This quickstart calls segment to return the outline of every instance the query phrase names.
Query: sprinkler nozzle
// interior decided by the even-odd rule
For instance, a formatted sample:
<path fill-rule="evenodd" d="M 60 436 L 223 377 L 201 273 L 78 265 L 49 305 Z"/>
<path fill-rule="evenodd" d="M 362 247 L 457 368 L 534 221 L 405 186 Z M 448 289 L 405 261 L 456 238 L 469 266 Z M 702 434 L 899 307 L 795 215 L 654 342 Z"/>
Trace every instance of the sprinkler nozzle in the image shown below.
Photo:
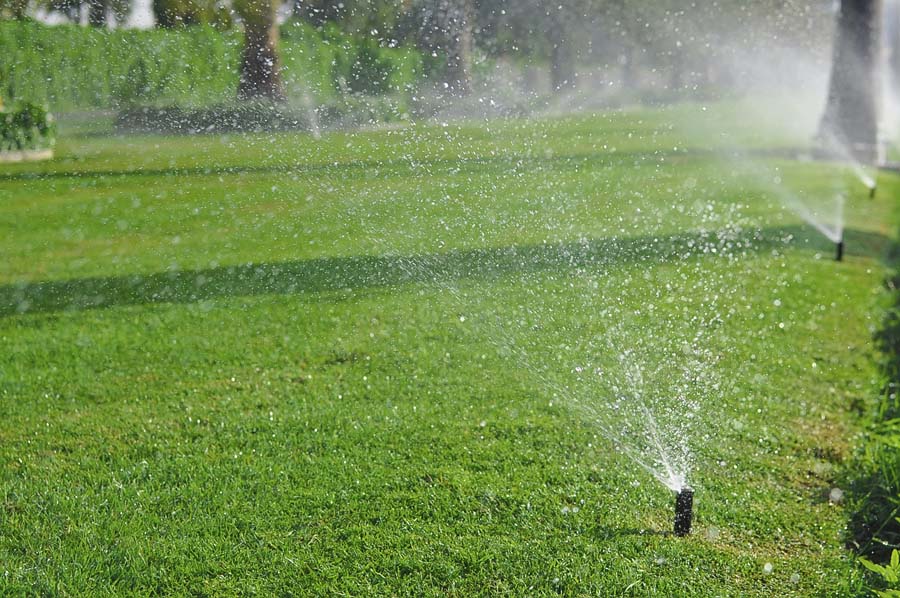
<path fill-rule="evenodd" d="M 691 528 L 693 515 L 692 511 L 693 505 L 693 490 L 689 487 L 685 487 L 680 490 L 676 496 L 675 507 L 674 530 L 675 535 L 681 537 L 687 536 L 690 532 Z"/>
<path fill-rule="evenodd" d="M 835 261 L 843 261 L 844 246 L 844 242 L 842 238 L 841 240 L 836 243 Z"/>
<path fill-rule="evenodd" d="M 872 185 L 870 188 L 869 198 L 874 200 L 876 193 L 877 189 L 877 185 Z"/>

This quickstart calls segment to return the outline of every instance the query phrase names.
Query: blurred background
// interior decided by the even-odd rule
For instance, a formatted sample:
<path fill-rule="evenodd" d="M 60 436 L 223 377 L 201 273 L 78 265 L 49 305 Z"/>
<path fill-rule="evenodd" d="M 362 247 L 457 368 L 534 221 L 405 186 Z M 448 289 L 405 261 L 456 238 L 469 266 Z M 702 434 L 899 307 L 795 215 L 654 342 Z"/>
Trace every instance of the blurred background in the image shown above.
<path fill-rule="evenodd" d="M 800 112 L 822 112 L 838 5 L 832 0 L 724 0 L 700 3 L 683 0 L 289 0 L 0 0 L 0 98 L 7 102 L 22 100 L 39 103 L 64 116 L 92 110 L 114 114 L 121 130 L 230 128 L 285 128 L 314 130 L 332 127 L 354 127 L 433 117 L 516 116 L 692 100 L 701 101 L 777 93 L 810 98 Z M 883 43 L 890 66 L 883 92 L 892 95 L 897 72 L 898 2 L 889 0 L 883 8 Z M 238 100 L 276 101 L 279 116 L 256 115 Z"/>

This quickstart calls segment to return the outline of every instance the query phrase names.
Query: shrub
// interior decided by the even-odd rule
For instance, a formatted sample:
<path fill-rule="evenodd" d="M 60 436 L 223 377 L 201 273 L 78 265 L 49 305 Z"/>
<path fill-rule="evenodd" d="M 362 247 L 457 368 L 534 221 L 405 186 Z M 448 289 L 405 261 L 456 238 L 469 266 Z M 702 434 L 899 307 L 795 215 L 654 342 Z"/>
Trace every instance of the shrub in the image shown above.
<path fill-rule="evenodd" d="M 55 140 L 55 127 L 52 116 L 45 107 L 32 103 L 19 102 L 8 110 L 0 110 L 0 151 L 41 150 L 51 148 Z"/>
<path fill-rule="evenodd" d="M 107 30 L 66 25 L 50 27 L 34 22 L 0 22 L 0 95 L 9 98 L 24 98 L 47 103 L 57 110 L 112 108 L 140 102 L 161 103 L 203 104 L 225 101 L 233 96 L 236 88 L 240 38 L 235 34 L 223 34 L 209 27 L 195 27 L 179 32 L 156 30 Z"/>
<path fill-rule="evenodd" d="M 420 53 L 410 48 L 385 48 L 369 37 L 344 33 L 336 24 L 329 24 L 319 29 L 301 21 L 293 21 L 283 26 L 281 50 L 285 80 L 288 88 L 311 94 L 321 103 L 349 93 L 372 95 L 407 94 L 423 76 L 423 61 Z"/>
<path fill-rule="evenodd" d="M 24 98 L 50 104 L 55 110 L 116 109 L 138 105 L 203 107 L 230 103 L 237 93 L 241 37 L 238 31 L 220 32 L 209 26 L 188 27 L 176 31 L 158 30 L 108 30 L 66 25 L 52 27 L 33 22 L 0 22 L 0 96 L 13 99 Z M 319 30 L 307 24 L 291 23 L 284 27 L 280 50 L 283 66 L 282 74 L 290 100 L 323 105 L 351 92 L 370 95 L 407 93 L 423 73 L 421 54 L 409 48 L 385 48 L 361 36 L 352 36 L 332 27 Z"/>

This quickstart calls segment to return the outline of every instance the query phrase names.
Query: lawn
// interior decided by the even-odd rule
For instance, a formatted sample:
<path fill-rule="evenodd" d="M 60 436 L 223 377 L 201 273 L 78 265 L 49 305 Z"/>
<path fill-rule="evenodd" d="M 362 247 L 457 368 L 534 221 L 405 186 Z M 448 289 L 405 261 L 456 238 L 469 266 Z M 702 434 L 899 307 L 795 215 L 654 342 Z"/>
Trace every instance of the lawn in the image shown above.
<path fill-rule="evenodd" d="M 734 125 L 734 107 L 702 108 L 705 127 L 732 126 L 727 136 L 708 136 L 697 129 L 701 106 L 686 106 L 553 119 L 409 127 L 312 138 L 295 134 L 125 138 L 64 131 L 55 161 L 0 167 L 0 591 L 13 595 L 544 595 L 735 596 L 846 595 L 859 590 L 861 572 L 845 545 L 853 497 L 838 501 L 865 412 L 879 393 L 880 380 L 872 337 L 884 316 L 886 255 L 897 228 L 900 177 L 882 172 L 876 199 L 836 165 L 788 160 L 782 150 L 792 140 Z M 655 423 L 668 454 L 690 463 L 696 518 L 691 537 L 671 536 L 673 494 L 627 455 L 654 462 L 646 451 L 648 422 Z M 781 204 L 785 196 L 827 210 L 837 192 L 846 193 L 846 261 L 836 263 L 830 243 Z"/>

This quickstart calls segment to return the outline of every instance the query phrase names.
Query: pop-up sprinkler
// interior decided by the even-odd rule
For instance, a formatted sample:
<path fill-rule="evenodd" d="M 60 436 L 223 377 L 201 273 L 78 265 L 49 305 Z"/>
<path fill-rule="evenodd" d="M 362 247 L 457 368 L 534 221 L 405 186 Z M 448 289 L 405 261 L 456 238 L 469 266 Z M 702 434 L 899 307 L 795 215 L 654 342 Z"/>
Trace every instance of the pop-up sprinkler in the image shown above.
<path fill-rule="evenodd" d="M 693 515 L 692 511 L 693 505 L 693 490 L 689 487 L 685 486 L 680 490 L 676 496 L 675 507 L 674 530 L 675 535 L 681 537 L 687 536 L 690 532 L 691 528 Z"/>
<path fill-rule="evenodd" d="M 843 261 L 844 245 L 844 240 L 841 238 L 836 244 L 835 261 Z"/>
<path fill-rule="evenodd" d="M 869 198 L 874 200 L 876 193 L 877 189 L 877 185 L 873 184 L 870 188 Z"/>

